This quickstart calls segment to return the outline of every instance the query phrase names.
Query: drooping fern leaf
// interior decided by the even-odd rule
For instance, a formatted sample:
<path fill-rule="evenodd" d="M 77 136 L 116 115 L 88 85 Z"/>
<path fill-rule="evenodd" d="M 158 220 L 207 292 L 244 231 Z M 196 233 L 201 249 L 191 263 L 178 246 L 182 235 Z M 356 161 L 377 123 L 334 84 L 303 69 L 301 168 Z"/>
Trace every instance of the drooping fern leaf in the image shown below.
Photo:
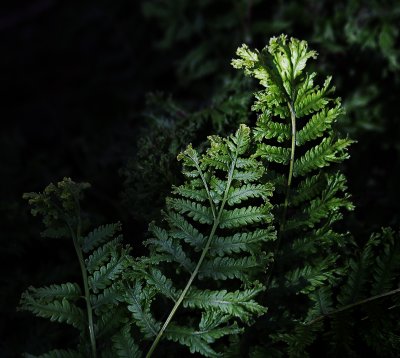
<path fill-rule="evenodd" d="M 215 341 L 224 336 L 238 333 L 240 322 L 249 323 L 256 317 L 266 312 L 266 308 L 257 303 L 256 297 L 265 287 L 255 280 L 255 274 L 265 271 L 272 254 L 263 251 L 266 243 L 275 240 L 275 234 L 269 223 L 272 221 L 271 208 L 268 198 L 272 193 L 273 187 L 269 184 L 254 183 L 264 170 L 259 162 L 249 156 L 250 139 L 250 129 L 242 124 L 235 134 L 225 139 L 216 136 L 210 137 L 211 146 L 202 157 L 190 146 L 177 157 L 182 160 L 187 181 L 179 187 L 172 188 L 174 196 L 167 199 L 164 216 L 168 225 L 164 228 L 151 223 L 150 228 L 151 238 L 147 241 L 152 259 L 142 258 L 134 266 L 137 283 L 127 301 L 139 327 L 145 336 L 154 340 L 148 356 L 152 354 L 160 339 L 165 338 L 189 347 L 192 353 L 197 352 L 206 356 L 219 356 L 214 347 Z M 164 307 L 171 311 L 163 325 L 154 316 L 151 307 L 151 301 L 164 299 Z M 188 315 L 179 315 L 182 306 L 196 316 L 201 313 L 201 320 L 184 318 Z"/>

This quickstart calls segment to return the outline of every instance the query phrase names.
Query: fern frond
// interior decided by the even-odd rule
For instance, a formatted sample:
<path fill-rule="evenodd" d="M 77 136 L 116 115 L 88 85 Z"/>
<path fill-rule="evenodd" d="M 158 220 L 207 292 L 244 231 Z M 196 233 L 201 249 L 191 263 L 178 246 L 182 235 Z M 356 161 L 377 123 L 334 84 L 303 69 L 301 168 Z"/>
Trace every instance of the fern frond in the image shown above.
<path fill-rule="evenodd" d="M 374 296 L 384 292 L 387 292 L 393 289 L 394 283 L 393 281 L 397 278 L 400 272 L 400 238 L 391 228 L 383 228 L 381 234 L 376 234 L 373 236 L 377 236 L 381 239 L 382 253 L 376 257 L 373 267 L 373 275 L 374 281 L 372 287 L 371 294 Z"/>
<path fill-rule="evenodd" d="M 91 232 L 84 238 L 82 240 L 83 244 L 82 245 L 82 250 L 87 253 L 98 247 L 112 238 L 115 234 L 121 230 L 121 223 L 116 223 L 112 224 L 105 225 L 98 227 Z"/>
<path fill-rule="evenodd" d="M 265 159 L 269 161 L 278 163 L 285 164 L 289 163 L 290 157 L 290 150 L 289 148 L 285 148 L 274 146 L 269 145 L 262 143 L 260 144 L 259 144 L 255 155 Z"/>
<path fill-rule="evenodd" d="M 307 142 L 311 141 L 320 137 L 323 136 L 325 131 L 330 129 L 332 125 L 336 120 L 340 116 L 344 113 L 344 111 L 339 102 L 336 107 L 330 108 L 323 108 L 318 112 L 311 117 L 311 118 L 303 128 L 297 132 L 296 137 L 296 145 L 301 146 Z"/>
<path fill-rule="evenodd" d="M 178 326 L 174 324 L 171 324 L 165 333 L 167 339 L 177 342 L 188 347 L 189 347 L 191 353 L 199 353 L 206 357 L 220 357 L 221 355 L 211 348 L 210 344 L 215 342 L 218 339 L 224 336 L 229 335 L 237 334 L 242 331 L 234 324 L 230 326 L 220 327 L 201 327 L 201 323 L 199 329 L 195 330 L 191 328 L 183 326 Z"/>
<path fill-rule="evenodd" d="M 215 291 L 207 290 L 191 289 L 183 301 L 183 307 L 200 308 L 209 311 L 217 311 L 237 317 L 246 322 L 254 315 L 259 315 L 263 314 L 267 311 L 266 308 L 257 303 L 254 299 L 264 288 L 260 286 L 242 291 L 229 292 L 225 290 Z"/>
<path fill-rule="evenodd" d="M 190 146 L 177 157 L 183 162 L 184 172 L 190 171 L 190 176 L 186 175 L 187 180 L 179 189 L 173 188 L 173 197 L 167 199 L 164 214 L 168 227 L 164 228 L 151 224 L 149 228 L 154 237 L 146 241 L 152 255 L 161 255 L 156 262 L 145 259 L 140 279 L 145 281 L 155 297 L 161 296 L 173 306 L 161 330 L 157 332 L 157 336 L 149 352 L 152 353 L 162 337 L 178 342 L 189 347 L 192 352 L 197 352 L 207 356 L 214 356 L 218 353 L 209 345 L 222 336 L 239 332 L 238 322 L 248 323 L 259 314 L 265 312 L 265 308 L 254 300 L 264 287 L 258 283 L 256 289 L 249 277 L 263 271 L 271 260 L 272 252 L 266 252 L 264 245 L 275 240 L 276 236 L 275 231 L 268 225 L 272 220 L 271 210 L 272 206 L 268 201 L 273 189 L 270 183 L 261 184 L 257 181 L 265 171 L 260 162 L 249 153 L 251 135 L 249 127 L 241 125 L 237 132 L 225 139 L 215 136 L 209 137 L 210 145 L 205 154 L 200 155 Z M 178 308 L 182 303 L 187 310 L 196 312 L 195 317 L 201 314 L 203 318 L 197 328 L 192 321 L 180 325 Z M 191 274 L 184 289 L 176 289 L 168 275 L 174 272 L 183 275 Z M 139 319 L 144 311 L 144 302 L 133 305 L 130 297 L 129 309 L 136 314 L 135 319 Z M 224 288 L 229 280 L 242 283 L 247 289 L 241 290 L 236 287 L 233 291 Z M 197 280 L 206 281 L 219 289 L 200 290 L 196 285 Z M 211 316 L 217 315 L 218 310 L 223 313 L 220 320 L 214 321 L 211 328 Z M 149 327 L 140 327 L 148 339 L 152 336 Z M 147 322 L 153 322 L 152 327 L 157 323 L 150 317 L 146 317 Z M 177 322 L 171 323 L 172 318 L 177 314 Z M 208 329 L 203 329 L 207 320 Z"/>
<path fill-rule="evenodd" d="M 294 287 L 298 287 L 298 291 L 304 294 L 307 294 L 324 285 L 327 281 L 331 283 L 335 281 L 335 276 L 339 273 L 331 269 L 334 265 L 338 258 L 334 256 L 331 256 L 320 262 L 314 265 L 307 265 L 295 269 L 286 274 L 287 285 Z"/>
<path fill-rule="evenodd" d="M 123 301 L 123 288 L 119 284 L 115 283 L 110 286 L 103 289 L 100 293 L 91 295 L 90 297 L 93 309 L 99 312 L 101 308 L 103 311 L 104 309 L 108 310 L 110 309 L 110 305 L 114 305 L 119 303 Z"/>
<path fill-rule="evenodd" d="M 86 266 L 89 273 L 93 273 L 94 271 L 98 270 L 102 267 L 104 263 L 108 261 L 111 256 L 116 253 L 116 248 L 120 245 L 122 241 L 122 237 L 120 236 L 116 238 L 101 246 L 90 254 L 88 258 L 85 261 Z"/>
<path fill-rule="evenodd" d="M 126 257 L 124 252 L 120 257 L 115 256 L 111 257 L 111 259 L 106 265 L 101 267 L 97 270 L 93 272 L 93 274 L 89 278 L 89 285 L 96 294 L 99 290 L 104 289 L 112 283 L 121 273 L 127 265 Z"/>
<path fill-rule="evenodd" d="M 179 296 L 177 290 L 173 286 L 173 282 L 164 275 L 163 276 L 162 272 L 155 268 L 151 268 L 148 272 L 143 273 L 147 283 L 148 284 L 154 287 L 158 292 L 167 297 L 173 301 L 176 301 Z"/>
<path fill-rule="evenodd" d="M 181 215 L 177 213 L 173 212 L 169 212 L 165 214 L 165 217 L 171 227 L 171 237 L 178 239 L 182 239 L 186 242 L 194 247 L 195 249 L 200 250 L 204 247 L 206 240 L 205 236 L 203 235 L 191 224 Z"/>
<path fill-rule="evenodd" d="M 240 208 L 236 208 L 232 210 L 223 210 L 220 221 L 220 227 L 229 229 L 233 228 L 237 228 L 263 221 L 266 222 L 270 222 L 272 219 L 272 215 L 268 213 L 272 206 L 260 207 L 262 208 L 249 206 L 249 207 Z"/>
<path fill-rule="evenodd" d="M 249 184 L 236 188 L 231 188 L 228 193 L 227 200 L 228 205 L 232 205 L 239 204 L 244 201 L 250 198 L 265 198 L 272 195 L 273 187 L 271 183 L 267 183 L 270 185 L 254 184 Z"/>
<path fill-rule="evenodd" d="M 355 142 L 349 139 L 339 139 L 335 141 L 331 138 L 326 137 L 321 142 L 321 143 L 312 148 L 301 157 L 294 162 L 293 176 L 303 176 L 313 171 L 330 165 L 330 163 L 338 163 L 350 157 L 346 151 L 348 146 Z"/>
<path fill-rule="evenodd" d="M 139 348 L 135 343 L 133 339 L 131 334 L 129 325 L 125 325 L 117 334 L 112 337 L 113 345 L 113 349 L 115 353 L 117 358 L 139 358 L 143 355 Z"/>
<path fill-rule="evenodd" d="M 272 339 L 276 342 L 282 341 L 287 344 L 286 350 L 289 357 L 292 358 L 301 358 L 309 356 L 306 350 L 306 348 L 312 344 L 315 340 L 317 336 L 317 332 L 322 329 L 322 323 L 318 322 L 310 326 L 299 323 L 297 323 L 292 333 L 283 333 L 273 334 Z"/>
<path fill-rule="evenodd" d="M 45 287 L 36 288 L 32 287 L 28 288 L 29 293 L 34 299 L 44 303 L 45 302 L 50 302 L 57 299 L 61 299 L 65 298 L 69 301 L 74 301 L 80 298 L 82 295 L 80 287 L 75 283 L 68 283 L 70 282 L 62 284 L 56 285 L 55 284 Z"/>
<path fill-rule="evenodd" d="M 272 241 L 276 240 L 276 232 L 270 228 L 271 229 L 258 229 L 254 231 L 250 232 L 241 233 L 237 233 L 232 236 L 226 237 L 222 237 L 216 236 L 211 244 L 210 249 L 210 253 L 214 255 L 223 256 L 226 254 L 229 254 L 243 252 L 248 252 L 254 255 L 256 255 L 260 250 L 263 242 Z"/>
<path fill-rule="evenodd" d="M 264 257 L 262 262 L 254 256 L 245 256 L 237 259 L 228 257 L 217 257 L 210 260 L 205 260 L 199 271 L 199 279 L 210 277 L 217 280 L 222 280 L 238 278 L 245 281 L 249 275 L 253 272 L 261 269 L 262 264 L 267 264 L 269 260 Z"/>
<path fill-rule="evenodd" d="M 128 309 L 132 314 L 135 323 L 139 328 L 143 334 L 145 338 L 152 338 L 156 336 L 161 326 L 160 323 L 156 321 L 152 314 L 150 309 L 152 300 L 154 295 L 153 291 L 145 286 L 143 287 L 140 282 L 136 282 L 135 286 L 131 288 L 126 294 L 125 298 L 128 305 Z"/>
<path fill-rule="evenodd" d="M 81 329 L 84 324 L 84 315 L 82 310 L 74 304 L 70 302 L 65 298 L 60 299 L 49 302 L 42 302 L 32 297 L 29 291 L 26 291 L 21 298 L 20 305 L 20 309 L 29 311 L 38 317 L 47 318 L 53 321 L 70 324 L 76 328 Z"/>
<path fill-rule="evenodd" d="M 174 209 L 179 213 L 183 214 L 187 213 L 189 217 L 193 218 L 194 220 L 199 222 L 203 224 L 211 224 L 213 221 L 212 213 L 210 209 L 202 205 L 197 203 L 193 203 L 192 201 L 183 199 L 175 198 L 167 198 L 167 205 Z"/>

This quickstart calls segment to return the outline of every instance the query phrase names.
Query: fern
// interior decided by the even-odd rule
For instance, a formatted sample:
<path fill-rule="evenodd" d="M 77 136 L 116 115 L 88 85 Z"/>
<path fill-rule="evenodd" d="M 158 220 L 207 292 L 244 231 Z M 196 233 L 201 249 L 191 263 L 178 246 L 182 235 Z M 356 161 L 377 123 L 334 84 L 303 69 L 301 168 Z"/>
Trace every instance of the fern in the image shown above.
<path fill-rule="evenodd" d="M 156 258 L 156 267 L 154 260 L 139 259 L 134 266 L 136 283 L 134 290 L 127 297 L 127 301 L 138 325 L 145 337 L 155 339 L 147 356 L 151 355 L 161 338 L 172 340 L 189 347 L 192 353 L 197 352 L 206 356 L 218 356 L 217 352 L 211 345 L 221 337 L 238 333 L 240 321 L 248 324 L 267 310 L 254 299 L 265 287 L 254 280 L 256 274 L 263 271 L 272 257 L 270 253 L 263 252 L 264 242 L 275 240 L 275 234 L 269 224 L 272 220 L 268 199 L 273 189 L 270 184 L 256 184 L 251 178 L 252 173 L 263 171 L 260 163 L 248 155 L 250 144 L 250 129 L 242 124 L 235 134 L 225 139 L 210 136 L 211 146 L 202 157 L 190 146 L 177 157 L 182 160 L 187 181 L 179 187 L 173 188 L 173 197 L 167 199 L 164 216 L 169 226 L 165 229 L 152 223 L 150 227 L 151 237 L 147 242 L 151 257 Z M 165 304 L 171 311 L 163 325 L 153 315 L 151 302 L 162 297 L 166 299 Z M 198 322 L 185 320 L 184 325 L 178 311 L 181 306 L 192 312 L 199 312 L 203 318 Z M 226 287 L 237 287 L 233 291 L 223 288 L 227 280 L 236 280 Z M 241 179 L 234 175 L 238 173 L 249 174 Z M 176 285 L 177 277 L 188 282 Z M 203 282 L 207 283 L 208 289 L 202 289 Z M 168 278 L 175 270 L 175 279 Z"/>
<path fill-rule="evenodd" d="M 67 178 L 55 185 L 51 184 L 41 193 L 30 193 L 25 195 L 32 207 L 32 213 L 42 215 L 45 226 L 44 236 L 65 236 L 69 235 L 75 249 L 81 270 L 83 291 L 77 283 L 68 283 L 39 288 L 30 288 L 21 295 L 20 309 L 31 311 L 36 316 L 70 324 L 80 331 L 80 342 L 77 353 L 70 351 L 51 351 L 43 357 L 96 356 L 98 348 L 102 352 L 112 351 L 114 356 L 138 356 L 139 352 L 128 333 L 127 328 L 123 326 L 129 317 L 127 310 L 120 309 L 126 291 L 121 274 L 130 265 L 129 247 L 124 247 L 121 243 L 121 239 L 115 237 L 122 227 L 119 223 L 99 227 L 82 236 L 83 227 L 79 203 L 83 196 L 83 192 L 89 185 L 82 183 L 75 183 Z M 83 298 L 85 305 L 85 311 L 79 306 Z M 84 259 L 84 252 L 88 257 Z"/>
<path fill-rule="evenodd" d="M 274 303 L 283 310 L 280 314 L 292 317 L 293 322 L 300 317 L 306 318 L 310 313 L 314 304 L 322 304 L 318 299 L 317 292 L 325 286 L 336 285 L 345 271 L 337 268 L 341 255 L 340 247 L 346 239 L 344 234 L 336 234 L 331 230 L 325 237 L 322 233 L 341 217 L 340 211 L 353 209 L 347 189 L 345 175 L 332 168 L 332 164 L 341 162 L 349 157 L 347 150 L 353 141 L 347 138 L 337 138 L 332 125 L 345 113 L 338 98 L 332 98 L 331 76 L 327 78 L 322 87 L 314 84 L 317 75 L 306 71 L 307 61 L 317 58 L 317 52 L 308 49 L 307 41 L 302 41 L 282 35 L 271 39 L 269 45 L 260 52 L 250 50 L 245 44 L 237 50 L 238 58 L 231 62 L 235 68 L 243 69 L 246 75 L 255 77 L 265 89 L 256 93 L 256 101 L 253 108 L 259 115 L 255 130 L 255 137 L 258 142 L 255 157 L 261 157 L 269 170 L 269 176 L 280 194 L 274 197 L 276 224 L 279 228 L 275 254 L 275 264 L 267 278 L 268 286 L 277 292 Z M 287 343 L 290 355 L 301 354 L 302 351 L 292 348 L 291 333 L 285 333 L 281 338 Z M 286 322 L 282 321 L 282 329 L 291 331 Z M 300 338 L 293 332 L 296 344 L 300 344 Z M 282 308 L 282 299 L 288 304 Z M 312 342 L 306 340 L 304 348 Z"/>

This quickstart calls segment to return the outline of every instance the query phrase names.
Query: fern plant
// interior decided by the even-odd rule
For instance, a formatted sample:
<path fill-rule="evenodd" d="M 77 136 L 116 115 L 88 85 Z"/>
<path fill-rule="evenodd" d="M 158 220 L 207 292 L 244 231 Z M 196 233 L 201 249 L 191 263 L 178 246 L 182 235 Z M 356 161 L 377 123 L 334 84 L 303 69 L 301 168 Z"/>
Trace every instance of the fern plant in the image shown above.
<path fill-rule="evenodd" d="M 246 75 L 255 77 L 266 88 L 256 93 L 253 110 L 259 113 L 255 130 L 255 138 L 258 143 L 255 157 L 261 157 L 268 168 L 268 179 L 274 183 L 277 194 L 274 199 L 278 229 L 278 238 L 275 249 L 275 265 L 267 277 L 268 287 L 271 293 L 268 300 L 275 303 L 278 326 L 286 330 L 287 319 L 300 322 L 307 316 L 308 310 L 318 303 L 319 292 L 326 286 L 335 285 L 341 275 L 340 264 L 340 257 L 346 244 L 346 235 L 335 232 L 333 225 L 342 218 L 341 209 L 352 210 L 353 206 L 346 190 L 346 180 L 343 174 L 331 165 L 348 158 L 347 148 L 353 141 L 347 138 L 337 138 L 332 126 L 344 112 L 339 98 L 332 98 L 331 76 L 327 78 L 322 87 L 314 84 L 316 73 L 305 72 L 308 59 L 316 58 L 317 52 L 308 49 L 307 42 L 281 36 L 271 39 L 269 45 L 260 52 L 250 50 L 245 44 L 237 50 L 238 58 L 231 62 L 235 68 L 244 69 Z M 283 340 L 289 344 L 288 350 L 292 354 L 301 354 L 299 347 L 290 343 L 293 338 L 287 337 L 287 332 L 282 335 L 275 331 L 271 337 L 275 341 Z M 267 326 L 271 326 L 272 322 L 266 322 Z M 300 327 L 295 335 L 300 334 Z"/>
<path fill-rule="evenodd" d="M 167 228 L 150 224 L 151 237 L 146 243 L 150 250 L 150 256 L 139 259 L 133 266 L 132 277 L 135 283 L 131 293 L 126 296 L 129 309 L 145 338 L 154 340 L 146 356 L 151 356 L 162 337 L 188 346 L 192 353 L 197 352 L 209 357 L 218 356 L 217 351 L 210 345 L 226 335 L 235 335 L 241 332 L 240 322 L 248 324 L 267 310 L 254 299 L 265 287 L 255 279 L 258 272 L 264 272 L 272 257 L 271 252 L 264 252 L 265 243 L 275 240 L 275 232 L 269 224 L 272 219 L 268 198 L 273 190 L 271 184 L 261 184 L 257 182 L 265 170 L 256 159 L 250 157 L 250 129 L 242 124 L 235 134 L 225 139 L 215 136 L 210 137 L 211 147 L 201 157 L 191 145 L 177 158 L 183 162 L 186 180 L 184 184 L 173 188 L 174 196 L 167 199 L 164 215 Z M 163 324 L 154 314 L 151 301 L 157 299 L 165 309 L 171 309 Z"/>
<path fill-rule="evenodd" d="M 383 228 L 380 233 L 373 233 L 367 242 L 359 252 L 348 260 L 347 267 L 347 274 L 336 293 L 331 287 L 326 287 L 320 293 L 318 299 L 318 309 L 309 312 L 307 326 L 318 323 L 325 319 L 329 321 L 326 325 L 324 335 L 328 338 L 326 344 L 332 356 L 339 354 L 350 357 L 356 356 L 361 347 L 375 353 L 378 357 L 398 357 L 400 350 L 400 328 L 398 317 L 400 308 L 399 304 L 400 250 L 400 235 L 389 228 Z"/>
<path fill-rule="evenodd" d="M 86 183 L 76 183 L 67 177 L 56 185 L 51 184 L 41 193 L 28 193 L 23 196 L 32 205 L 32 215 L 41 215 L 45 226 L 43 236 L 51 238 L 68 238 L 72 241 L 80 267 L 82 278 L 81 284 L 67 282 L 39 288 L 30 287 L 22 295 L 19 309 L 29 311 L 39 317 L 47 318 L 54 321 L 71 325 L 79 331 L 80 337 L 78 347 L 74 350 L 54 350 L 41 357 L 132 357 L 138 354 L 138 347 L 131 342 L 129 320 L 126 310 L 121 303 L 126 289 L 120 274 L 128 267 L 131 260 L 129 254 L 130 249 L 122 244 L 121 227 L 119 223 L 101 226 L 85 234 L 85 223 L 82 219 L 80 204 L 83 195 L 83 191 L 90 186 Z"/>
<path fill-rule="evenodd" d="M 344 113 L 339 97 L 334 99 L 329 76 L 321 87 L 313 84 L 317 74 L 305 71 L 308 60 L 316 57 L 316 52 L 308 49 L 307 43 L 283 35 L 272 39 L 267 47 L 260 52 L 251 50 L 245 45 L 238 49 L 233 65 L 259 80 L 265 88 L 257 93 L 253 110 L 259 115 L 254 131 L 242 123 L 235 133 L 225 138 L 209 136 L 210 146 L 202 156 L 190 145 L 177 157 L 183 164 L 184 184 L 172 186 L 172 195 L 167 198 L 162 224 L 149 224 L 149 237 L 145 244 L 149 250 L 148 256 L 133 258 L 119 236 L 120 224 L 107 225 L 88 232 L 80 208 L 80 200 L 88 184 L 77 184 L 68 179 L 46 188 L 43 193 L 25 195 L 33 207 L 32 212 L 43 216 L 46 237 L 70 237 L 76 252 L 82 273 L 82 286 L 72 283 L 29 289 L 22 295 L 21 308 L 42 317 L 72 325 L 81 332 L 77 350 L 55 350 L 43 357 L 128 357 L 153 356 L 160 344 L 166 347 L 163 356 L 168 356 L 169 350 L 206 356 L 305 357 L 322 343 L 324 353 L 354 356 L 361 342 L 382 356 L 395 356 L 400 351 L 398 315 L 399 238 L 390 228 L 372 236 L 359 255 L 351 253 L 357 248 L 353 238 L 341 228 L 342 213 L 353 209 L 346 185 L 346 178 L 335 165 L 348 158 L 347 148 L 354 141 L 336 136 L 334 124 Z M 367 320 L 372 324 L 362 326 L 354 318 L 354 313 L 361 313 L 360 322 Z"/>

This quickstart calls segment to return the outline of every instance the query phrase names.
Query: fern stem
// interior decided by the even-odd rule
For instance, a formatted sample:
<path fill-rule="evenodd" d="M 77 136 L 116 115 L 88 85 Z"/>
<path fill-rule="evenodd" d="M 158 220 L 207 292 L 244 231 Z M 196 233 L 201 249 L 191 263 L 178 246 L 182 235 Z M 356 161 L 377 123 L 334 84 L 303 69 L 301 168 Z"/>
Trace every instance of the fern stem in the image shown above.
<path fill-rule="evenodd" d="M 91 343 L 92 353 L 92 357 L 95 358 L 97 357 L 96 346 L 93 319 L 93 310 L 90 301 L 90 296 L 88 282 L 88 278 L 83 256 L 82 251 L 75 237 L 73 237 L 73 241 L 76 252 L 79 260 L 83 281 L 84 290 L 85 294 L 86 307 L 87 311 L 88 321 L 89 334 Z"/>
<path fill-rule="evenodd" d="M 295 157 L 296 135 L 296 116 L 293 107 L 292 103 L 288 103 L 289 108 L 291 116 L 291 133 L 292 131 L 291 140 L 291 151 L 288 177 L 284 205 L 280 226 L 278 243 L 277 248 L 279 248 L 280 238 L 284 229 L 286 224 L 287 210 L 288 206 L 291 186 L 293 175 L 294 161 Z"/>
<path fill-rule="evenodd" d="M 209 238 L 198 262 L 193 272 L 181 294 L 159 332 L 147 354 L 145 358 L 150 358 L 156 348 L 166 329 L 175 314 L 185 297 L 194 280 L 197 275 L 200 268 L 209 249 L 212 239 L 219 224 L 218 220 L 215 220 Z"/>
<path fill-rule="evenodd" d="M 316 318 L 310 321 L 305 323 L 307 325 L 311 325 L 322 320 L 327 317 L 336 314 L 353 308 L 360 305 L 385 297 L 400 293 L 400 288 L 370 297 L 356 302 L 345 306 L 327 313 Z"/>
<path fill-rule="evenodd" d="M 279 250 L 279 249 L 283 232 L 286 224 L 287 211 L 289 202 L 290 191 L 293 175 L 294 161 L 295 157 L 296 135 L 296 117 L 292 102 L 288 102 L 288 106 L 290 111 L 291 117 L 291 151 L 288 177 L 283 210 L 282 214 L 278 233 L 277 237 L 277 241 L 274 253 L 274 258 Z M 276 259 L 274 260 L 268 274 L 266 281 L 266 287 L 268 288 L 275 266 Z M 264 291 L 262 297 L 264 297 L 266 291 Z"/>
<path fill-rule="evenodd" d="M 238 154 L 238 150 L 237 150 L 234 158 L 231 165 L 228 175 L 227 185 L 225 189 L 224 196 L 220 207 L 218 212 L 218 216 L 214 218 L 214 222 L 208 239 L 197 264 L 185 287 L 182 292 L 180 296 L 176 302 L 169 315 L 161 328 L 157 336 L 153 342 L 151 347 L 146 355 L 146 358 L 150 358 L 154 352 L 165 331 L 179 307 L 183 301 L 186 295 L 198 273 L 203 262 L 208 252 L 213 238 L 220 221 L 221 216 L 226 202 L 230 186 L 232 181 L 234 169 L 235 169 Z M 206 183 L 204 180 L 204 185 L 208 188 Z"/>
<path fill-rule="evenodd" d="M 78 213 L 78 220 L 77 231 L 76 235 L 69 224 L 68 225 L 73 241 L 73 243 L 78 259 L 80 266 L 83 282 L 85 297 L 88 322 L 89 335 L 91 344 L 92 352 L 92 357 L 95 358 L 97 357 L 96 343 L 94 330 L 93 317 L 93 310 L 90 301 L 90 296 L 87 271 L 85 265 L 82 251 L 79 243 L 81 235 L 81 224 L 80 213 Z"/>

